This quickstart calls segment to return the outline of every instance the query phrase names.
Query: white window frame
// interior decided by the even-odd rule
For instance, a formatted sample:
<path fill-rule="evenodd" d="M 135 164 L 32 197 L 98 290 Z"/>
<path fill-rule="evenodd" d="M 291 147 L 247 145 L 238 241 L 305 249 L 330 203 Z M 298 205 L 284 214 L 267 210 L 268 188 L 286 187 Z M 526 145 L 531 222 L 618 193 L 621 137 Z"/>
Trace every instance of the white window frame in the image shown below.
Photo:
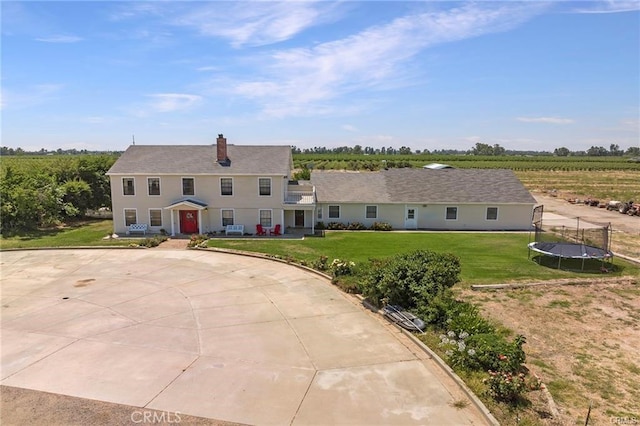
<path fill-rule="evenodd" d="M 195 177 L 183 176 L 185 177 L 181 177 L 181 190 L 182 196 L 195 196 L 196 192 L 195 183 L 196 180 Z M 193 183 L 193 194 L 185 194 L 184 189 L 184 180 L 186 179 L 190 179 Z"/>
<path fill-rule="evenodd" d="M 135 177 L 122 177 L 122 192 L 123 196 L 135 196 L 136 191 L 135 188 Z M 125 191 L 125 180 L 130 180 L 132 181 L 132 185 L 133 193 L 131 194 L 126 194 Z"/>
<path fill-rule="evenodd" d="M 328 219 L 340 219 L 341 213 L 341 206 L 339 205 L 329 205 L 328 208 Z M 333 207 L 337 207 L 338 211 L 338 216 L 336 217 L 332 216 L 331 213 L 331 208 Z"/>
<path fill-rule="evenodd" d="M 271 197 L 273 193 L 272 184 L 272 178 L 268 177 L 259 177 L 258 180 L 258 195 L 261 197 Z M 261 180 L 268 180 L 269 184 L 269 195 L 261 194 L 261 188 L 260 184 Z"/>
<path fill-rule="evenodd" d="M 446 207 L 445 208 L 445 220 L 450 221 L 457 221 L 458 219 L 458 206 L 448 206 Z M 455 218 L 451 219 L 452 218 L 448 218 L 448 213 L 449 209 L 455 209 Z"/>
<path fill-rule="evenodd" d="M 225 226 L 223 212 L 228 211 L 232 212 L 231 213 L 231 221 L 232 221 L 231 225 L 235 224 L 235 210 L 233 209 L 220 209 L 220 212 L 221 226 L 224 228 L 227 224 Z"/>
<path fill-rule="evenodd" d="M 162 227 L 163 225 L 162 209 L 158 208 L 150 208 L 148 212 L 149 222 L 149 226 L 158 227 Z M 152 211 L 155 211 L 160 212 L 160 223 L 159 225 L 155 225 L 153 224 L 152 215 L 151 216 Z"/>
<path fill-rule="evenodd" d="M 378 206 L 376 205 L 365 205 L 365 219 L 377 219 L 378 217 Z M 369 217 L 368 214 L 368 209 L 371 207 L 375 208 L 375 214 L 373 217 Z"/>
<path fill-rule="evenodd" d="M 271 209 L 259 209 L 258 214 L 258 223 L 262 225 L 263 228 L 272 228 L 273 226 L 273 210 Z M 263 223 L 262 218 L 262 212 L 269 212 L 269 219 L 270 223 L 269 224 Z"/>
<path fill-rule="evenodd" d="M 234 181 L 233 177 L 220 177 L 219 182 L 219 184 L 220 196 L 225 197 L 233 197 L 234 195 Z M 231 194 L 223 194 L 222 185 L 223 180 L 227 179 L 231 181 Z"/>
<path fill-rule="evenodd" d="M 488 206 L 486 207 L 485 216 L 485 220 L 488 221 L 497 221 L 499 217 L 499 208 L 496 206 Z M 489 209 L 495 209 L 495 218 L 489 218 Z"/>
<path fill-rule="evenodd" d="M 161 194 L 161 178 L 159 177 L 147 177 L 147 184 L 148 196 L 160 196 Z M 151 190 L 150 181 L 151 180 L 153 179 L 157 179 L 158 183 L 158 194 L 151 194 Z"/>
<path fill-rule="evenodd" d="M 137 223 L 137 209 L 135 208 L 124 208 L 123 211 L 123 219 L 125 227 L 128 227 L 129 225 Z M 135 220 L 132 222 L 128 224 L 127 221 L 127 211 L 133 211 L 135 214 Z"/>

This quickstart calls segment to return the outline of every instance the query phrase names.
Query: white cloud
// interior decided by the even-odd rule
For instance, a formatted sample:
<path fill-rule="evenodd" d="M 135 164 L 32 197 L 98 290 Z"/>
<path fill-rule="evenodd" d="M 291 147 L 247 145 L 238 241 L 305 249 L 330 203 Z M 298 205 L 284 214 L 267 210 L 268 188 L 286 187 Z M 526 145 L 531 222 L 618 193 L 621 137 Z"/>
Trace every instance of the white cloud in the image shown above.
<path fill-rule="evenodd" d="M 148 96 L 154 99 L 150 106 L 154 111 L 161 112 L 170 112 L 188 109 L 196 105 L 202 101 L 202 97 L 198 95 L 171 93 L 166 93 L 162 94 L 153 94 Z"/>
<path fill-rule="evenodd" d="M 342 129 L 349 132 L 356 132 L 359 130 L 354 126 L 349 124 L 345 124 L 341 126 Z"/>
<path fill-rule="evenodd" d="M 523 122 L 536 123 L 559 124 L 568 124 L 575 123 L 573 119 L 562 118 L 558 117 L 518 117 L 517 120 Z"/>
<path fill-rule="evenodd" d="M 196 68 L 196 71 L 203 72 L 216 71 L 220 71 L 221 69 L 221 67 L 217 66 L 202 66 Z"/>
<path fill-rule="evenodd" d="M 75 43 L 83 40 L 83 38 L 76 36 L 69 35 L 65 35 L 57 34 L 59 35 L 54 35 L 43 37 L 36 38 L 37 41 L 51 43 Z"/>
<path fill-rule="evenodd" d="M 342 39 L 318 44 L 312 47 L 298 48 L 276 51 L 255 68 L 264 70 L 264 75 L 252 81 L 239 82 L 232 86 L 233 93 L 261 103 L 263 112 L 270 116 L 302 115 L 333 112 L 332 101 L 341 96 L 353 93 L 365 88 L 383 89 L 392 85 L 408 85 L 406 69 L 410 67 L 410 60 L 428 47 L 491 33 L 509 30 L 534 16 L 548 6 L 537 3 L 515 3 L 502 2 L 497 4 L 471 4 L 444 11 L 409 15 L 395 19 L 386 24 L 372 27 Z M 338 108 L 356 108 L 345 100 Z"/>
<path fill-rule="evenodd" d="M 44 84 L 34 85 L 16 92 L 3 86 L 1 95 L 0 106 L 3 109 L 17 109 L 26 108 L 42 104 L 54 99 L 56 94 L 62 90 L 63 86 L 64 85 L 48 83 Z"/>
<path fill-rule="evenodd" d="M 205 3 L 197 8 L 190 7 L 189 12 L 180 14 L 173 20 L 173 24 L 183 26 L 192 27 L 204 35 L 222 37 L 230 40 L 233 47 L 266 45 L 283 41 L 288 39 L 308 28 L 332 18 L 337 4 L 332 2 L 295 1 L 289 2 L 253 1 L 255 2 L 219 2 Z"/>
<path fill-rule="evenodd" d="M 637 0 L 631 1 L 605 0 L 607 1 L 598 1 L 588 2 L 586 7 L 582 7 L 574 9 L 574 12 L 579 13 L 591 13 L 595 14 L 600 13 L 618 13 L 638 11 L 640 10 L 640 4 Z"/>

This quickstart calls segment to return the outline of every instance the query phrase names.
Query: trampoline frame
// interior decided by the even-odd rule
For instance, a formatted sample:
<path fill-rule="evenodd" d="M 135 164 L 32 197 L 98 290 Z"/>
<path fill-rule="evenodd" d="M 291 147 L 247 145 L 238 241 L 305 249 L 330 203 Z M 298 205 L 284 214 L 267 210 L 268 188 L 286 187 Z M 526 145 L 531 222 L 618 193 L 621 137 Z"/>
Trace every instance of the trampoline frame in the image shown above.
<path fill-rule="evenodd" d="M 564 241 L 544 241 L 538 240 L 538 236 L 543 232 L 542 221 L 543 206 L 541 205 L 534 208 L 532 218 L 533 231 L 535 234 L 534 242 L 531 241 L 531 231 L 529 237 L 528 249 L 529 253 L 528 257 L 531 258 L 531 250 L 546 256 L 559 258 L 557 268 L 561 268 L 562 259 L 582 259 L 581 270 L 584 270 L 585 261 L 597 259 L 602 261 L 603 266 L 606 261 L 612 262 L 613 258 L 613 254 L 610 249 L 611 235 L 611 224 L 602 225 L 602 232 L 607 234 L 602 247 L 585 244 L 583 240 L 575 239 L 576 242 Z M 576 236 L 580 235 L 580 217 L 576 218 Z M 544 249 L 540 245 L 548 245 Z M 540 258 L 537 263 L 540 264 Z M 560 250 L 552 250 L 558 248 Z"/>

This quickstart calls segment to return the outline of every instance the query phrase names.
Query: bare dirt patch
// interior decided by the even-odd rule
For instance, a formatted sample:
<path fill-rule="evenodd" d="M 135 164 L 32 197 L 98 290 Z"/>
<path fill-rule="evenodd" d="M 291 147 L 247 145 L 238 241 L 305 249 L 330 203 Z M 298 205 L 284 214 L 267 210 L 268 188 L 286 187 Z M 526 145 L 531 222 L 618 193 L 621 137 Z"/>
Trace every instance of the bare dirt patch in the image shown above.
<path fill-rule="evenodd" d="M 609 424 L 620 418 L 640 420 L 640 359 L 637 352 L 640 347 L 640 283 L 637 278 L 591 279 L 588 284 L 577 285 L 553 283 L 547 285 L 516 289 L 487 291 L 463 290 L 459 296 L 478 305 L 486 316 L 527 337 L 525 348 L 528 367 L 540 377 L 551 393 L 561 413 L 561 419 L 554 420 L 551 424 L 584 424 L 590 403 L 592 408 L 589 424 Z"/>

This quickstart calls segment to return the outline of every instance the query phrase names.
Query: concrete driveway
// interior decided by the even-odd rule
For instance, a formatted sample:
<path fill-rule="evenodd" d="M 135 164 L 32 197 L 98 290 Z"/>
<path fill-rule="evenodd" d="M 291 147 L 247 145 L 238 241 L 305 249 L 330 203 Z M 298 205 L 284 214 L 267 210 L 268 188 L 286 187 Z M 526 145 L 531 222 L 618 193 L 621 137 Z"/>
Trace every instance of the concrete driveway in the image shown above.
<path fill-rule="evenodd" d="M 321 277 L 298 268 L 267 260 L 205 251 L 88 249 L 3 252 L 1 256 L 2 313 L 1 385 L 5 385 L 132 406 L 248 424 L 388 424 L 399 425 L 422 424 L 486 424 L 484 419 L 471 402 L 464 408 L 454 408 L 452 404 L 466 397 L 410 340 Z"/>

